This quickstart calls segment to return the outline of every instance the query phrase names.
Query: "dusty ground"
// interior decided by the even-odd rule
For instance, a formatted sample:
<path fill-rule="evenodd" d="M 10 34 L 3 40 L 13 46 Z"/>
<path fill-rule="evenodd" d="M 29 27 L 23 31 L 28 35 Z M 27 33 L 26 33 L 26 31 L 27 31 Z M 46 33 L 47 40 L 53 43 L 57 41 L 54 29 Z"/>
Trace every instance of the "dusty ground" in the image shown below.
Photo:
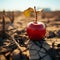
<path fill-rule="evenodd" d="M 38 46 L 36 46 L 36 44 L 33 43 L 32 41 L 29 41 L 29 39 L 26 32 L 26 27 L 28 23 L 35 20 L 35 17 L 27 17 L 22 14 L 16 17 L 15 17 L 14 23 L 12 25 L 10 21 L 9 18 L 5 18 L 6 22 L 10 22 L 6 24 L 6 30 L 11 30 L 6 32 L 8 34 L 11 36 L 10 34 L 12 34 L 13 32 L 16 32 L 13 34 L 14 37 L 16 35 L 16 36 L 22 36 L 23 39 L 22 40 L 24 40 L 24 43 L 27 45 L 27 47 L 30 48 L 26 50 L 26 47 L 20 47 L 22 51 L 26 50 L 25 52 L 22 53 L 25 54 L 29 57 L 30 60 L 32 60 L 32 59 L 37 59 L 38 60 L 41 57 L 38 55 L 38 52 L 40 55 L 44 56 L 44 53 L 41 53 L 40 49 L 44 52 L 44 49 L 43 48 L 39 48 Z M 56 17 L 53 17 L 53 18 L 45 18 L 43 20 L 40 15 L 38 15 L 38 21 L 41 21 L 46 24 L 46 37 L 45 37 L 45 40 L 46 40 L 43 45 L 46 49 L 48 51 L 52 47 L 52 45 L 55 45 L 53 46 L 54 48 L 57 49 L 57 45 L 60 44 L 60 37 L 58 39 L 57 32 L 58 30 L 60 30 L 60 20 L 59 21 L 56 21 L 57 19 Z M 12 59 L 12 57 L 11 56 L 13 56 L 13 55 L 16 56 L 19 53 L 19 51 L 17 47 L 15 44 L 11 39 L 9 40 L 9 39 L 4 39 L 4 40 L 2 40 L 2 42 L 0 42 L 0 53 L 2 54 L 0 55 L 0 58 L 1 60 L 5 60 L 3 59 L 4 57 L 3 58 L 1 56 L 3 55 L 3 56 L 6 56 L 7 57 L 7 56 L 10 56 L 9 58 Z M 56 37 L 53 37 L 53 38 L 47 38 L 47 36 L 49 36 L 48 32 L 50 31 L 54 32 L 56 34 Z M 51 60 L 51 58 L 49 57 L 49 55 L 46 56 L 46 58 L 44 57 L 44 60 L 47 60 L 50 59 Z M 14 57 L 13 57 L 13 60 L 15 60 Z M 11 49 L 13 49 L 11 53 Z M 52 44 L 52 43 L 55 43 L 55 44 Z M 7 60 L 9 59 L 7 58 Z M 0 41 L 1 41 L 1 38 Z M 14 29 L 14 28 L 16 28 Z M 19 39 L 19 37 L 18 38 Z M 14 51 L 15 50 L 15 52 Z M 20 37 L 21 38 L 21 37 Z M 39 52 L 38 51 L 39 51 Z M 2 53 L 1 53 L 2 52 Z M 17 52 L 18 52 L 18 53 Z M 16 54 L 15 53 L 16 53 Z M 15 55 L 14 54 L 15 54 Z M 42 59 L 43 60 L 43 59 Z"/>

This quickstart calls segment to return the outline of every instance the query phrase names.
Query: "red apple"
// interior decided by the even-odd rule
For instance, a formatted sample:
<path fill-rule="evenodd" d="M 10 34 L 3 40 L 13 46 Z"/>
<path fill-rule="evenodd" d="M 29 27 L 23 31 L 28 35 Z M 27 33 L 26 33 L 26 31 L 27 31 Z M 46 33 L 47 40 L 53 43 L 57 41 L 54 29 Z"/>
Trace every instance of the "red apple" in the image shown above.
<path fill-rule="evenodd" d="M 27 28 L 27 33 L 31 41 L 32 40 L 42 40 L 40 39 L 44 38 L 46 31 L 45 24 L 41 22 L 36 22 L 38 23 L 33 22 L 29 22 L 31 23 L 28 23 Z"/>

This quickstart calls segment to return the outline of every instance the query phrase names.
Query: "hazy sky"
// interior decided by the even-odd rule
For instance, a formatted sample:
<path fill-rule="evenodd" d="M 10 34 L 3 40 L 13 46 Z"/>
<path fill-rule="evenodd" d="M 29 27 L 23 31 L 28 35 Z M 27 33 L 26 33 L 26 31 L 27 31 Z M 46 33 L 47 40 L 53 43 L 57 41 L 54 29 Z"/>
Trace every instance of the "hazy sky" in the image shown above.
<path fill-rule="evenodd" d="M 0 10 L 5 10 L 3 9 L 8 10 L 22 10 L 20 11 L 27 9 L 28 7 L 32 7 L 36 6 L 38 9 L 38 7 L 43 8 L 51 8 L 53 10 L 60 10 L 60 0 L 0 0 Z"/>

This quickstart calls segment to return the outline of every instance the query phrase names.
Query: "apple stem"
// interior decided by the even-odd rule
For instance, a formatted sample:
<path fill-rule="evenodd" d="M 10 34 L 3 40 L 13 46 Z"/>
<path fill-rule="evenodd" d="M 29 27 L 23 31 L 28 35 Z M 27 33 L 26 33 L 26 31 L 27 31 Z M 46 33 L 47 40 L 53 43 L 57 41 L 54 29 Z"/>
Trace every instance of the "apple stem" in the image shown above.
<path fill-rule="evenodd" d="M 37 23 L 37 13 L 35 5 L 34 7 L 35 12 L 35 16 L 36 18 L 35 23 Z"/>

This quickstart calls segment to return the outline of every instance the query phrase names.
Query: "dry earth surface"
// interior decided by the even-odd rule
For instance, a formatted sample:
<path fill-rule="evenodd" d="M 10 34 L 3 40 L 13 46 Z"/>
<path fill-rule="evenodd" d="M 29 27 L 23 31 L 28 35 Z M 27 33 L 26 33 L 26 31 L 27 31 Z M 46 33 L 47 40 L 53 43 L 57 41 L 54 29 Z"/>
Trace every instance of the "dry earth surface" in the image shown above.
<path fill-rule="evenodd" d="M 46 24 L 46 35 L 44 39 L 45 40 L 42 44 L 43 47 L 41 49 L 41 46 L 36 45 L 34 42 L 30 41 L 29 37 L 27 35 L 26 31 L 26 27 L 28 23 L 35 20 L 35 17 L 29 17 L 23 16 L 25 15 L 21 13 L 21 15 L 16 16 L 18 17 L 13 17 L 15 18 L 14 23 L 11 23 L 9 18 L 7 17 L 5 17 L 6 25 L 5 24 L 6 28 L 5 26 L 6 30 L 10 30 L 8 31 L 6 31 L 6 35 L 8 35 L 9 39 L 8 38 L 2 39 L 1 37 L 0 42 L 0 60 L 21 60 L 19 59 L 23 60 L 41 60 L 39 59 L 44 60 L 52 60 L 49 54 L 48 55 L 46 51 L 45 50 L 45 48 L 48 52 L 49 50 L 49 49 L 53 48 L 55 49 L 53 50 L 58 49 L 57 45 L 60 44 L 60 35 L 58 37 L 58 34 L 60 34 L 60 17 L 58 19 L 57 17 L 59 16 L 55 16 L 51 18 L 52 17 L 49 18 L 45 17 L 44 19 L 40 17 L 42 16 L 38 14 L 38 21 L 40 21 Z M 21 51 L 22 49 L 23 54 L 27 56 L 28 57 L 30 58 L 28 59 L 29 58 L 22 59 L 20 56 L 19 58 L 20 54 L 20 50 L 21 48 Z M 18 48 L 14 42 L 11 38 L 12 35 L 12 38 L 16 40 L 20 45 L 20 48 L 19 50 L 19 48 Z M 0 19 L 0 23 L 2 20 L 3 19 Z M 21 40 L 24 42 L 23 44 L 21 41 Z M 27 46 L 27 47 L 24 45 L 25 43 Z M 55 60 L 60 60 L 58 58 Z M 58 32 L 59 30 L 59 33 L 56 33 Z M 50 34 L 50 33 L 51 33 L 51 37 Z M 37 43 L 39 44 L 38 41 Z M 60 51 L 59 54 L 60 56 Z M 0 25 L 2 25 L 1 23 Z M 0 28 L 2 28 L 1 26 Z M 52 32 L 54 33 L 52 33 L 50 32 Z M 60 47 L 59 48 L 60 50 Z"/>

